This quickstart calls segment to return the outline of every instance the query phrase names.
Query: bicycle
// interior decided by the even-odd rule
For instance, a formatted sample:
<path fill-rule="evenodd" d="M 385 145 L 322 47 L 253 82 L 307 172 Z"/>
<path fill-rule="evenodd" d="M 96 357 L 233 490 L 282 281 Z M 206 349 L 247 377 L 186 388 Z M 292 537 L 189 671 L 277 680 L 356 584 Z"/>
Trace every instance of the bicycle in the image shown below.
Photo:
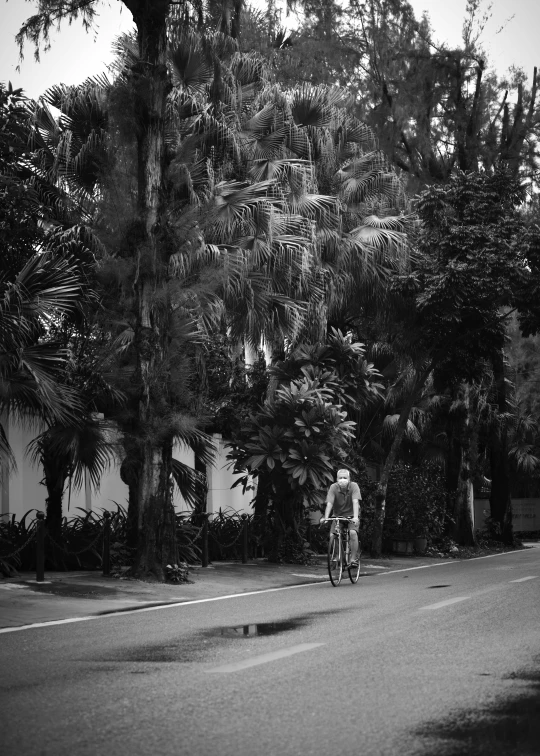
<path fill-rule="evenodd" d="M 327 559 L 329 576 L 333 586 L 336 587 L 340 584 L 342 578 L 343 570 L 347 568 L 350 581 L 355 584 L 358 581 L 360 573 L 360 557 L 357 566 L 352 566 L 350 557 L 351 553 L 349 528 L 344 525 L 349 522 L 351 518 L 341 517 L 332 517 L 325 521 L 336 521 L 336 526 L 334 532 L 330 534 L 328 546 L 328 555 Z"/>

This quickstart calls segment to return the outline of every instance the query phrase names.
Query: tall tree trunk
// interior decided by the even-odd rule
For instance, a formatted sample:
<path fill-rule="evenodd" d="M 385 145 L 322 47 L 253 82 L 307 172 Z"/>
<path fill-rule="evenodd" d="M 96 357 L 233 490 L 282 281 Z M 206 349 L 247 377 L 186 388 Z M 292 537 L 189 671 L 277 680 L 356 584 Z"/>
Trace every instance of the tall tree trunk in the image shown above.
<path fill-rule="evenodd" d="M 195 453 L 194 458 L 194 470 L 200 474 L 196 484 L 196 502 L 194 508 L 193 513 L 199 515 L 205 515 L 207 511 L 208 489 L 207 469 L 206 464 L 199 454 Z"/>
<path fill-rule="evenodd" d="M 422 391 L 431 372 L 431 366 L 418 374 L 413 387 L 400 413 L 393 441 L 382 469 L 381 476 L 375 495 L 376 504 L 371 545 L 371 557 L 376 558 L 380 557 L 382 550 L 382 539 L 385 516 L 386 497 L 389 478 L 396 460 L 405 432 L 411 411 L 414 405 Z"/>
<path fill-rule="evenodd" d="M 502 350 L 493 361 L 499 419 L 492 424 L 490 435 L 490 454 L 491 476 L 490 511 L 492 521 L 497 524 L 502 539 L 505 544 L 512 545 L 513 539 L 511 489 L 510 484 L 511 479 L 509 462 L 507 430 L 504 415 L 507 411 L 507 390 L 504 371 L 504 354 Z"/>
<path fill-rule="evenodd" d="M 455 492 L 453 515 L 453 524 L 451 530 L 452 536 L 460 546 L 472 546 L 477 545 L 474 530 L 472 495 L 472 481 L 474 462 L 473 458 L 474 454 L 473 438 L 475 421 L 471 409 L 471 389 L 469 383 L 463 383 L 460 388 L 459 393 L 463 412 L 460 423 L 459 436 L 459 464 Z"/>
<path fill-rule="evenodd" d="M 504 543 L 511 544 L 513 539 L 511 492 L 510 487 L 510 474 L 508 460 L 508 446 L 506 429 L 495 426 L 491 429 L 490 446 L 491 482 L 490 505 L 490 515 L 493 522 L 497 524 L 500 535 Z"/>
<path fill-rule="evenodd" d="M 138 172 L 138 221 L 139 237 L 134 251 L 138 273 L 134 285 L 137 313 L 134 342 L 136 351 L 137 369 L 141 390 L 137 409 L 139 430 L 148 440 L 142 444 L 136 496 L 137 518 L 137 553 L 134 573 L 139 576 L 151 575 L 163 580 L 165 564 L 176 561 L 175 528 L 169 482 L 172 456 L 172 439 L 164 443 L 146 431 L 152 428 L 157 387 L 154 383 L 167 352 L 167 319 L 158 315 L 154 302 L 156 291 L 162 286 L 166 261 L 159 247 L 159 235 L 165 164 L 165 129 L 166 99 L 170 85 L 167 67 L 167 21 L 171 0 L 123 0 L 133 15 L 138 37 L 139 61 L 133 72 L 132 83 L 135 89 L 136 117 L 138 123 L 137 142 Z"/>
<path fill-rule="evenodd" d="M 62 533 L 62 504 L 64 496 L 64 489 L 70 472 L 69 459 L 57 453 L 51 452 L 45 443 L 41 455 L 41 464 L 43 468 L 43 483 L 47 489 L 47 497 L 45 501 L 45 523 L 50 534 L 57 543 L 61 543 Z"/>
<path fill-rule="evenodd" d="M 164 567 L 169 563 L 177 563 L 174 511 L 171 498 L 170 474 L 172 469 L 172 446 L 160 448 L 149 444 L 144 454 L 143 464 L 138 487 L 138 543 L 135 575 L 153 577 L 162 581 L 165 576 Z"/>
<path fill-rule="evenodd" d="M 68 470 L 66 465 L 54 455 L 43 454 L 41 460 L 43 468 L 45 485 L 47 489 L 46 508 L 46 526 L 49 533 L 56 542 L 59 544 L 62 536 L 62 520 L 63 514 L 62 510 L 64 486 L 68 475 Z"/>

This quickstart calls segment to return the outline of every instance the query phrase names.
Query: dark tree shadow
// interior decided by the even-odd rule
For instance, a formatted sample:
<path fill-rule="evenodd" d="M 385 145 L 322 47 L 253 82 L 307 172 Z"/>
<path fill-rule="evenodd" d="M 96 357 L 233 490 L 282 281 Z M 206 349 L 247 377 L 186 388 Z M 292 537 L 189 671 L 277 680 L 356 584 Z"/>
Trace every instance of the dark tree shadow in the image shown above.
<path fill-rule="evenodd" d="M 512 674 L 510 678 L 528 683 L 518 692 L 512 694 L 509 698 L 501 699 L 491 707 L 453 712 L 443 721 L 429 723 L 416 731 L 417 736 L 430 739 L 429 754 L 435 753 L 439 756 L 509 756 L 540 756 L 540 670 Z M 540 656 L 535 661 L 540 664 Z"/>

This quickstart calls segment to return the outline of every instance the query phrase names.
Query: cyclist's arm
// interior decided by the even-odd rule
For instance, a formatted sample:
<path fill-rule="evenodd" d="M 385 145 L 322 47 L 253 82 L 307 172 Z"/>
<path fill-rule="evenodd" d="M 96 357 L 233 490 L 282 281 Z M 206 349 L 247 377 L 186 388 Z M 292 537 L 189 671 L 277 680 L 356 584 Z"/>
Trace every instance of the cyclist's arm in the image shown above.
<path fill-rule="evenodd" d="M 326 506 L 324 515 L 320 522 L 327 520 L 330 516 L 333 506 L 333 495 L 331 491 L 327 496 Z"/>
<path fill-rule="evenodd" d="M 330 516 L 333 506 L 333 502 L 326 501 L 326 507 L 324 515 L 324 519 L 328 519 Z"/>
<path fill-rule="evenodd" d="M 353 518 L 359 525 L 360 519 L 360 507 L 361 493 L 358 484 L 354 483 L 353 486 L 354 486 L 352 503 L 353 505 Z"/>

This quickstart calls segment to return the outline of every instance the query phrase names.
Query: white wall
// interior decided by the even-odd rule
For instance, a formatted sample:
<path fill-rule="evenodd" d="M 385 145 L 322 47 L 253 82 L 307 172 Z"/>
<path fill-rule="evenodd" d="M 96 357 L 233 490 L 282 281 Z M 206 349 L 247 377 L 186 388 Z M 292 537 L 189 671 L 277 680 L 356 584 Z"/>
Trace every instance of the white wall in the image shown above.
<path fill-rule="evenodd" d="M 3 416 L 2 424 L 15 457 L 16 465 L 16 471 L 9 474 L 5 465 L 2 470 L 2 496 L 0 514 L 16 514 L 18 520 L 28 511 L 32 509 L 45 509 L 46 488 L 39 483 L 43 476 L 41 469 L 36 468 L 25 453 L 26 446 L 41 430 L 37 427 L 17 425 L 6 421 Z"/>
<path fill-rule="evenodd" d="M 233 511 L 240 513 L 252 513 L 252 508 L 250 503 L 254 496 L 254 491 L 247 490 L 245 494 L 242 493 L 242 486 L 230 489 L 234 482 L 243 476 L 233 474 L 226 459 L 227 451 L 226 443 L 220 434 L 214 434 L 213 439 L 217 449 L 216 461 L 213 468 L 207 468 L 208 484 L 209 488 L 208 492 L 207 509 L 209 513 L 217 513 L 221 510 L 225 513 Z"/>
<path fill-rule="evenodd" d="M 531 532 L 540 530 L 540 498 L 512 499 L 512 508 L 513 530 L 516 532 Z M 475 516 L 474 527 L 481 530 L 484 526 L 486 517 L 490 516 L 490 504 L 488 499 L 475 499 L 474 504 Z"/>
<path fill-rule="evenodd" d="M 28 511 L 34 509 L 45 511 L 46 487 L 40 483 L 43 477 L 42 467 L 33 465 L 25 452 L 28 444 L 39 432 L 38 428 L 27 428 L 13 424 L 2 417 L 2 424 L 7 433 L 17 464 L 16 471 L 7 476 L 5 467 L 0 484 L 0 514 L 15 515 L 18 521 Z M 75 516 L 82 514 L 81 510 L 98 512 L 103 510 L 116 511 L 116 503 L 127 509 L 128 489 L 121 479 L 117 465 L 112 465 L 102 476 L 99 492 L 91 491 L 88 481 L 79 492 L 66 490 L 64 495 L 63 508 L 64 515 Z M 213 468 L 207 468 L 209 486 L 208 507 L 209 512 L 227 511 L 251 512 L 250 502 L 254 492 L 248 492 L 244 495 L 240 487 L 233 490 L 229 489 L 236 477 L 226 467 L 226 446 L 220 434 L 215 434 L 214 439 L 218 451 Z M 174 447 L 173 456 L 191 467 L 194 467 L 194 452 L 185 446 L 178 445 Z M 187 511 L 188 507 L 176 490 L 173 503 L 177 511 Z"/>

